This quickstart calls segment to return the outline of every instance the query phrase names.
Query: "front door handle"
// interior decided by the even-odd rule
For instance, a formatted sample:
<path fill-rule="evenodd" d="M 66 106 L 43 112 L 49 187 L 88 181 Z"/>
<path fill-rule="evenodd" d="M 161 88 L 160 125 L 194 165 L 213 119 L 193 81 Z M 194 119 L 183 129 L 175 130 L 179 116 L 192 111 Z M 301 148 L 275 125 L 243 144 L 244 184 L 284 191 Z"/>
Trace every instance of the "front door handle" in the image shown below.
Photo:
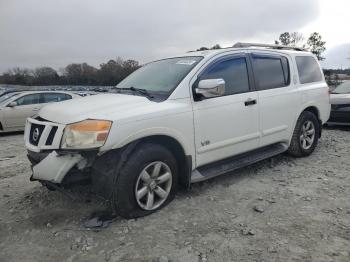
<path fill-rule="evenodd" d="M 245 106 L 249 106 L 257 104 L 257 100 L 256 99 L 252 99 L 250 98 L 244 102 L 245 104 Z"/>

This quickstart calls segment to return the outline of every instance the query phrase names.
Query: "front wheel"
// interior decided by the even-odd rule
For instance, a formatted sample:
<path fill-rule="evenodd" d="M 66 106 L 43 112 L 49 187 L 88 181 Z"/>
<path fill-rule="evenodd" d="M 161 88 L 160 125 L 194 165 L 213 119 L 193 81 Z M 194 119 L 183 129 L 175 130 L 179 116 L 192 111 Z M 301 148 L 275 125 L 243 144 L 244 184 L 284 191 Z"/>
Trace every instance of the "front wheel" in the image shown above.
<path fill-rule="evenodd" d="M 163 207 L 167 204 L 174 198 L 177 187 L 177 174 L 178 170 L 176 160 L 172 153 L 166 148 L 158 144 L 146 143 L 142 143 L 131 155 L 125 164 L 117 174 L 117 178 L 114 186 L 115 190 L 112 202 L 116 210 L 122 217 L 129 218 L 134 218 L 148 215 Z"/>
<path fill-rule="evenodd" d="M 317 145 L 319 137 L 320 130 L 320 126 L 319 122 L 317 118 L 312 112 L 304 111 L 299 117 L 297 122 L 295 128 L 291 142 L 288 152 L 292 155 L 298 157 L 308 156 L 313 152 Z"/>

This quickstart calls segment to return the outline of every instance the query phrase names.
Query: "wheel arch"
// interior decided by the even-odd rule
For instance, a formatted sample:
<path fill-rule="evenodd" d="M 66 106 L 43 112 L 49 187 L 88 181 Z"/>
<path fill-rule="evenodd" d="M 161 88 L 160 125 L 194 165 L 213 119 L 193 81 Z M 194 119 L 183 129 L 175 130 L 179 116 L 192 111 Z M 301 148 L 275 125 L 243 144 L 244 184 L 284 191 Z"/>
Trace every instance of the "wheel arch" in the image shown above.
<path fill-rule="evenodd" d="M 139 139 L 136 141 L 139 147 L 144 143 L 153 143 L 161 145 L 167 148 L 171 152 L 173 153 L 175 157 L 178 164 L 179 170 L 179 182 L 183 187 L 188 188 L 190 184 L 190 179 L 192 168 L 192 155 L 186 153 L 185 149 L 179 141 L 173 137 L 166 135 L 150 135 L 152 136 L 147 136 Z"/>
<path fill-rule="evenodd" d="M 315 106 L 309 106 L 307 107 L 303 110 L 303 112 L 306 111 L 313 113 L 320 121 L 320 113 L 317 107 Z"/>
<path fill-rule="evenodd" d="M 127 161 L 132 153 L 145 143 L 153 143 L 161 145 L 165 147 L 174 154 L 179 168 L 179 185 L 187 189 L 190 187 L 190 183 L 193 161 L 191 153 L 186 153 L 185 149 L 182 145 L 176 138 L 168 135 L 150 135 L 141 137 L 123 144 L 123 146 L 104 151 L 104 153 L 98 156 L 92 165 L 92 180 L 95 187 L 95 191 L 108 199 L 112 197 L 111 193 L 113 192 L 112 186 L 114 183 L 114 178 L 112 170 L 120 170 Z"/>

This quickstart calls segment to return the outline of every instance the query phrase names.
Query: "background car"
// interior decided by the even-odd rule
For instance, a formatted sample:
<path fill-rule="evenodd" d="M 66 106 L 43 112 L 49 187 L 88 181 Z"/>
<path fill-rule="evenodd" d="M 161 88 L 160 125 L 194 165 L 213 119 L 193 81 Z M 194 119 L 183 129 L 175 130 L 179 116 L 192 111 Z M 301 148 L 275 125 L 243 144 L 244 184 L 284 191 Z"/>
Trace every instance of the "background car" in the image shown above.
<path fill-rule="evenodd" d="M 12 91 L 11 92 L 7 92 L 0 95 L 0 103 L 1 103 L 9 99 L 10 98 L 15 96 L 21 93 L 22 92 L 18 92 Z"/>
<path fill-rule="evenodd" d="M 24 92 L 13 92 L 1 97 L 0 106 L 0 133 L 6 132 L 17 131 L 23 131 L 25 126 L 26 118 L 34 116 L 42 107 L 49 103 L 58 102 L 67 100 L 75 98 L 82 98 L 77 94 L 71 92 L 51 91 L 26 91 Z"/>
<path fill-rule="evenodd" d="M 350 125 L 350 81 L 346 81 L 341 84 L 335 88 L 332 92 L 330 96 L 331 110 L 330 118 L 327 123 L 328 124 L 346 125 Z"/>
<path fill-rule="evenodd" d="M 94 95 L 98 94 L 98 92 L 90 91 L 74 91 L 75 94 L 77 94 L 82 97 Z"/>

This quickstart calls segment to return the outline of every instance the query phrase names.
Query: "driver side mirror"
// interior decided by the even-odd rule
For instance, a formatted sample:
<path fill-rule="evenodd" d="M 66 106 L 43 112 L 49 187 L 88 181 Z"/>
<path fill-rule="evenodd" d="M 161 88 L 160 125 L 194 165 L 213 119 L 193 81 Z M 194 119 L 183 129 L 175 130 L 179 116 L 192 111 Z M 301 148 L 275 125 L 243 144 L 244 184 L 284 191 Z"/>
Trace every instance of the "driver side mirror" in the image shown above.
<path fill-rule="evenodd" d="M 200 80 L 196 89 L 195 88 L 195 93 L 199 95 L 201 95 L 206 98 L 221 96 L 225 94 L 225 83 L 224 79 L 218 78 L 220 79 L 212 79 Z"/>
<path fill-rule="evenodd" d="M 17 102 L 14 101 L 10 102 L 7 106 L 7 107 L 11 107 L 12 108 L 17 106 L 18 105 Z"/>

